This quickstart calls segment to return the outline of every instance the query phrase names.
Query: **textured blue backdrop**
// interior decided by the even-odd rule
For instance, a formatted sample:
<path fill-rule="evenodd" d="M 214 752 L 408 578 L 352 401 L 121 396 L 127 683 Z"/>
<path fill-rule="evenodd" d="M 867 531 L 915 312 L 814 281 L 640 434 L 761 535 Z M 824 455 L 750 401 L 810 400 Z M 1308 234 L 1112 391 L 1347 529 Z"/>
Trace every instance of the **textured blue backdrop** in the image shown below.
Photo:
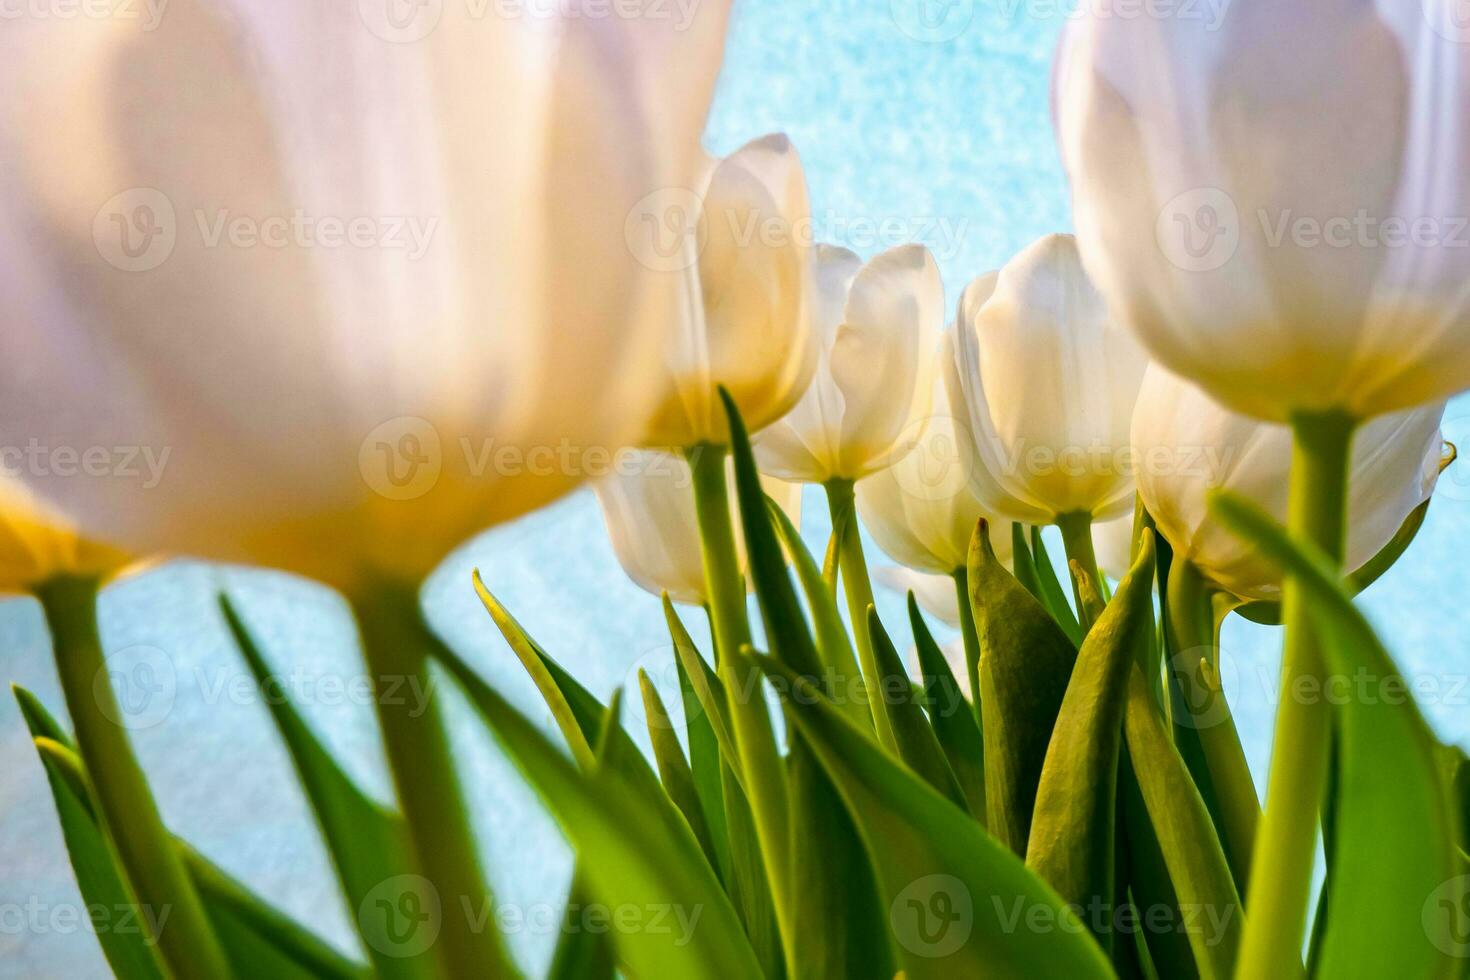
<path fill-rule="evenodd" d="M 1069 227 L 1067 195 L 1050 130 L 1047 73 L 1058 22 L 1049 3 L 893 0 L 744 0 L 739 7 L 707 146 L 719 154 L 770 130 L 788 131 L 804 157 L 819 236 L 869 252 L 911 238 L 928 244 L 939 258 L 951 303 L 966 282 L 1041 234 Z M 319 841 L 259 695 L 251 690 L 213 605 L 213 589 L 226 583 L 268 638 L 270 657 L 293 677 L 292 688 L 323 736 L 365 783 L 383 793 L 386 783 L 369 707 L 332 684 L 361 672 L 345 611 L 331 594 L 283 575 L 179 564 L 126 583 L 105 597 L 105 638 L 123 678 L 139 662 L 161 667 L 164 686 L 133 737 L 173 827 L 234 873 L 350 950 L 352 935 Z M 666 678 L 669 653 L 657 601 L 625 580 L 610 552 L 591 494 L 582 492 L 545 511 L 479 538 L 446 564 L 433 583 L 432 613 L 444 632 L 525 709 L 551 726 L 533 691 L 469 591 L 468 571 L 477 566 L 532 632 L 600 695 L 629 680 L 639 664 Z M 71 922 L 79 905 L 43 777 L 12 701 L 0 698 L 0 977 L 105 977 L 97 945 Z M 1364 600 L 1407 672 L 1426 686 L 1426 709 L 1445 737 L 1469 740 L 1470 574 L 1463 557 L 1470 540 L 1470 478 L 1451 472 L 1416 547 Z M 505 920 L 518 956 L 537 974 L 544 969 L 570 864 L 566 847 L 517 777 L 466 713 L 458 711 L 462 759 L 500 900 L 518 918 Z M 1258 782 L 1268 755 L 1278 650 L 1276 633 L 1233 621 L 1227 630 L 1227 682 Z M 60 700 L 37 610 L 28 600 L 0 604 L 0 677 L 28 685 L 52 706 Z M 810 494 L 803 530 L 813 543 L 826 541 L 826 509 Z M 880 598 L 884 619 L 903 633 L 900 600 L 890 593 Z M 1463 404 L 1451 412 L 1450 437 L 1470 437 Z"/>

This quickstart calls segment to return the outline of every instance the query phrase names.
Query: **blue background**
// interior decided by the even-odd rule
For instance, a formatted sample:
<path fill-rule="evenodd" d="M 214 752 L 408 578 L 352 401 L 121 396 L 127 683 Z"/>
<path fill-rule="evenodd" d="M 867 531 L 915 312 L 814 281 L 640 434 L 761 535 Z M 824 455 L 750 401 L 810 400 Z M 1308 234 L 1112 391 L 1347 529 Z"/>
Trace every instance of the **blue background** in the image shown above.
<path fill-rule="evenodd" d="M 1047 3 L 931 1 L 928 28 L 911 0 L 747 0 L 739 3 L 707 146 L 720 154 L 770 130 L 790 133 L 804 158 L 819 235 L 866 253 L 915 237 L 936 251 L 952 304 L 967 281 L 1042 234 L 1070 227 L 1067 192 L 1051 133 L 1048 96 L 1049 64 L 1059 22 Z M 234 686 L 248 677 L 214 607 L 214 589 L 228 586 L 258 627 L 278 668 L 299 670 L 302 708 L 354 774 L 380 795 L 387 785 L 369 705 L 333 698 L 307 681 L 361 674 L 350 621 L 335 595 L 277 573 L 177 564 L 115 587 L 104 600 L 104 640 L 124 677 L 136 663 L 163 664 L 168 697 L 133 738 L 171 825 L 231 872 L 347 949 L 354 948 L 348 917 L 280 742 L 258 695 Z M 468 571 L 476 566 L 532 633 L 600 696 L 631 680 L 638 665 L 667 680 L 669 652 L 658 601 L 627 582 L 610 551 L 593 498 L 585 490 L 529 518 L 485 534 L 447 562 L 431 583 L 430 607 L 435 624 L 527 712 L 551 728 L 546 712 L 469 589 Z M 0 698 L 0 977 L 107 976 L 96 942 L 49 915 L 80 906 L 42 772 L 12 701 Z M 1423 705 L 1444 738 L 1469 740 L 1470 574 L 1462 557 L 1470 543 L 1470 475 L 1451 470 L 1414 549 L 1363 600 L 1407 674 L 1433 687 Z M 499 899 L 526 920 L 509 938 L 528 970 L 544 971 L 571 862 L 560 836 L 492 743 L 450 692 L 459 752 Z M 1227 686 L 1258 783 L 1265 780 L 1279 651 L 1278 633 L 1232 619 L 1225 636 Z M 28 599 L 0 604 L 0 677 L 22 683 L 59 711 L 61 702 L 38 609 Z M 803 531 L 819 547 L 828 531 L 825 505 L 809 491 Z M 1446 435 L 1470 446 L 1470 411 L 1452 406 Z M 899 597 L 885 593 L 880 610 L 895 632 L 906 635 Z"/>

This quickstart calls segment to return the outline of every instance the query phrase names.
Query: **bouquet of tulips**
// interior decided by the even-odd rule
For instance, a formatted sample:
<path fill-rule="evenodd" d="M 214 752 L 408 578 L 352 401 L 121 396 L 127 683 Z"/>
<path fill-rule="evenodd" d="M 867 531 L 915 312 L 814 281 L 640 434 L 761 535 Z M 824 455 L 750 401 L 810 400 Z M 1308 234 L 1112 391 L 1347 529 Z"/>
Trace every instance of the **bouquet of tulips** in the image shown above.
<path fill-rule="evenodd" d="M 698 146 L 722 51 L 729 3 L 704 2 L 691 21 L 593 16 L 577 1 L 542 19 L 478 18 L 470 7 L 422 4 L 410 19 L 312 3 L 179 3 L 145 34 L 103 20 L 15 22 L 0 117 L 9 177 L 1 199 L 0 446 L 34 446 L 0 478 L 0 584 L 39 599 L 52 635 L 68 723 L 16 688 L 86 902 L 138 910 L 143 929 L 96 931 L 118 977 L 520 977 L 494 908 L 443 705 L 389 694 L 454 686 L 543 801 L 577 856 L 551 973 L 559 977 L 1464 977 L 1470 969 L 1470 761 L 1433 736 L 1384 644 L 1352 601 L 1410 547 L 1453 450 L 1440 436 L 1446 399 L 1470 386 L 1470 256 L 1450 239 L 1470 203 L 1470 49 L 1449 4 L 1235 2 L 1221 23 L 1086 11 L 1068 21 L 1053 78 L 1058 136 L 1071 183 L 1077 235 L 1048 235 L 967 285 L 948 326 L 938 264 L 919 244 L 870 257 L 811 241 L 807 182 L 791 141 L 773 134 L 713 160 Z M 98 627 L 98 590 L 174 553 L 275 566 L 336 587 L 356 614 L 394 793 L 384 802 L 360 787 L 289 697 L 269 700 L 360 941 L 352 956 L 235 879 L 167 827 L 129 739 Z M 444 554 L 481 528 L 526 514 L 590 479 L 626 572 L 664 603 L 675 683 L 595 694 L 519 624 L 478 574 L 470 584 L 549 709 L 551 727 L 525 716 L 428 626 L 418 586 Z M 1221 624 L 1231 614 L 1283 627 L 1285 651 L 1264 809 L 1222 683 Z M 265 638 L 221 587 L 219 613 L 263 689 L 278 672 Z M 801 484 L 819 484 L 831 508 L 831 538 L 813 550 L 794 510 Z M 908 592 L 907 624 L 879 619 L 873 579 Z M 959 632 L 953 651 L 936 641 L 929 616 Z M 870 570 L 864 534 L 897 564 Z M 651 754 L 623 708 L 636 698 Z M 150 461 L 140 479 L 117 456 Z"/>

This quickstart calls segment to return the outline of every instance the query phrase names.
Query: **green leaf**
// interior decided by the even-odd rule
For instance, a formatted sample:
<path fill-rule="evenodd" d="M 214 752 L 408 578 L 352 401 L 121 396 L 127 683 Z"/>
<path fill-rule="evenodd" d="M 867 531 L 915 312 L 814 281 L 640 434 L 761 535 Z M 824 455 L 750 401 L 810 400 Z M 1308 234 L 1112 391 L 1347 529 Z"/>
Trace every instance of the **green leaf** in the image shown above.
<path fill-rule="evenodd" d="M 968 575 L 970 594 L 982 656 L 980 670 L 988 829 L 1017 854 L 1024 857 L 1037 788 L 1055 722 L 1076 658 L 1076 649 L 1052 616 L 998 561 L 989 543 L 987 522 L 981 521 L 970 549 Z"/>
<path fill-rule="evenodd" d="M 757 839 L 754 819 L 749 802 L 731 764 L 722 765 L 722 783 L 728 832 L 731 869 L 725 879 L 729 896 L 736 906 L 747 934 L 766 975 L 778 975 L 783 969 L 782 955 L 769 879 Z"/>
<path fill-rule="evenodd" d="M 656 689 L 644 671 L 640 668 L 638 675 L 647 725 L 661 782 L 669 797 L 682 813 L 713 867 L 720 868 L 719 858 L 714 846 L 689 764 L 675 734 L 673 723 Z"/>
<path fill-rule="evenodd" d="M 138 907 L 169 910 L 169 928 L 151 934 L 166 969 L 182 980 L 198 977 L 214 980 L 231 976 L 227 960 L 192 879 L 179 856 L 131 744 L 111 684 L 96 681 L 109 676 L 97 625 L 98 579 L 61 575 L 35 588 L 53 639 L 54 659 L 76 735 L 75 741 L 93 775 L 92 792 L 99 823 Z"/>
<path fill-rule="evenodd" d="M 645 977 L 672 976 L 714 980 L 730 976 L 759 976 L 760 968 L 735 912 L 687 824 L 675 825 L 666 820 L 658 803 L 628 781 L 621 766 L 600 765 L 590 773 L 583 773 L 495 691 L 473 674 L 458 674 L 473 704 L 562 828 L 582 860 L 579 865 L 587 885 L 600 902 L 612 908 L 628 907 L 660 913 L 671 928 L 619 930 L 615 936 L 620 960 L 634 976 Z M 679 928 L 697 913 L 696 927 Z"/>
<path fill-rule="evenodd" d="M 117 867 L 114 854 L 95 821 L 86 790 L 77 776 L 70 772 L 46 746 L 62 746 L 70 743 L 32 694 L 12 685 L 35 743 L 51 789 L 63 835 L 82 898 L 88 906 L 116 910 L 127 909 L 140 916 L 149 910 L 140 906 Z M 121 980 L 162 980 L 164 973 L 156 952 L 156 945 L 143 930 L 97 929 L 95 935 L 114 974 Z"/>
<path fill-rule="evenodd" d="M 908 980 L 964 976 L 1003 977 L 1065 976 L 1071 978 L 1111 977 L 1109 962 L 1076 917 L 1048 887 L 968 815 L 893 758 L 836 710 L 810 683 L 768 657 L 761 666 L 783 680 L 791 695 L 787 710 L 842 797 L 867 849 L 895 942 L 894 951 Z"/>
<path fill-rule="evenodd" d="M 560 935 L 547 980 L 612 980 L 617 975 L 614 951 L 606 933 L 588 928 L 588 924 L 582 917 L 583 911 L 595 901 L 580 868 L 575 871 Z"/>
<path fill-rule="evenodd" d="M 878 897 L 878 887 L 860 835 L 832 782 L 804 738 L 793 736 L 788 766 L 793 813 L 792 892 L 796 899 L 794 918 L 798 940 L 789 973 L 792 980 L 819 980 L 840 977 L 856 980 L 892 980 L 895 970 L 884 908 Z"/>
<path fill-rule="evenodd" d="M 1075 559 L 1068 562 L 1069 572 L 1073 579 L 1086 622 L 1095 624 L 1107 605 L 1105 598 L 1099 593 L 1097 585 L 1092 576 Z"/>
<path fill-rule="evenodd" d="M 196 883 L 228 957 L 240 976 L 311 980 L 329 978 L 362 980 L 374 975 L 371 970 L 344 957 L 295 921 L 265 902 L 186 844 L 180 843 L 188 868 Z"/>
<path fill-rule="evenodd" d="M 1134 565 L 1121 584 L 1116 598 L 1100 613 L 1083 644 L 1058 715 L 1038 787 L 1026 857 L 1026 865 L 1046 879 L 1064 898 L 1083 907 L 1113 901 L 1118 768 L 1129 671 L 1135 660 L 1152 642 L 1154 621 L 1153 588 L 1154 558 L 1151 534 L 1145 533 Z M 1112 949 L 1112 929 L 1105 926 L 1098 938 L 1105 949 Z M 1078 580 L 1091 588 L 1091 577 L 1084 574 Z"/>
<path fill-rule="evenodd" d="M 926 625 L 914 596 L 910 591 L 908 598 L 908 611 L 921 669 L 924 674 L 929 719 L 954 775 L 966 799 L 968 809 L 983 825 L 986 815 L 983 737 L 975 714 L 965 699 L 947 660 Z"/>
<path fill-rule="evenodd" d="M 409 886 L 417 873 L 404 817 L 371 799 L 336 763 L 286 697 L 266 698 L 273 719 L 287 747 L 329 851 L 354 922 L 377 972 L 387 978 L 413 978 L 433 976 L 438 972 L 426 950 L 420 950 L 416 932 L 397 933 L 391 896 L 384 895 L 384 883 L 399 882 Z M 258 686 L 263 690 L 281 689 L 250 631 L 228 597 L 221 594 L 220 605 L 227 624 Z M 377 899 L 386 898 L 389 905 L 378 906 Z M 415 890 L 413 900 L 423 899 Z"/>
<path fill-rule="evenodd" d="M 273 908 L 180 839 L 173 840 L 195 884 L 230 963 L 244 976 L 347 979 L 367 977 L 367 969 L 349 960 L 286 915 Z M 133 907 L 98 823 L 90 780 L 72 742 L 37 701 L 24 691 L 22 706 L 47 772 L 83 895 L 88 904 L 111 909 Z M 161 977 L 160 966 L 141 930 L 98 929 L 97 936 L 119 977 Z M 113 951 L 122 946 L 120 962 L 114 962 Z"/>
<path fill-rule="evenodd" d="M 1128 700 L 1124 724 L 1126 741 L 1145 806 L 1181 907 L 1197 911 L 1201 916 L 1188 934 L 1200 976 L 1206 980 L 1227 980 L 1232 976 L 1243 923 L 1242 906 L 1214 824 L 1185 763 L 1172 742 L 1143 671 L 1135 664 L 1130 672 Z"/>
<path fill-rule="evenodd" d="M 1013 574 L 1029 593 L 1039 601 L 1045 603 L 1037 572 L 1035 561 L 1030 549 L 1025 528 L 1020 522 L 1012 522 L 1011 527 L 1013 557 L 1012 562 Z"/>
<path fill-rule="evenodd" d="M 1220 492 L 1211 499 L 1212 512 L 1279 566 L 1305 593 L 1309 615 L 1323 636 L 1322 654 L 1333 677 L 1366 678 L 1378 685 L 1361 696 L 1334 699 L 1335 731 L 1339 748 L 1329 902 L 1332 911 L 1321 950 L 1321 976 L 1436 976 L 1458 971 L 1458 965 L 1445 954 L 1457 939 L 1433 904 L 1436 895 L 1459 887 L 1454 835 L 1436 765 L 1434 741 L 1412 698 L 1396 695 L 1408 689 L 1392 660 L 1320 552 L 1309 544 L 1292 541 L 1274 521 L 1251 503 Z M 1393 843 L 1392 860 L 1384 860 L 1382 847 Z"/>
<path fill-rule="evenodd" d="M 933 728 L 915 696 L 914 687 L 874 608 L 869 606 L 867 620 L 875 658 L 880 674 L 880 695 L 898 746 L 900 758 L 918 775 L 962 810 L 967 810 L 966 798 L 952 771 Z"/>
<path fill-rule="evenodd" d="M 591 717 L 592 709 L 582 698 L 582 712 L 575 709 L 551 669 L 551 659 L 520 625 L 505 607 L 486 587 L 479 570 L 473 572 L 474 588 L 486 609 L 541 694 L 578 764 L 585 769 L 591 766 L 593 759 L 591 742 L 595 741 L 598 723 Z"/>
<path fill-rule="evenodd" d="M 700 713 L 708 722 L 721 754 L 732 768 L 732 775 L 739 781 L 739 756 L 726 712 L 727 696 L 722 681 L 701 657 L 666 595 L 664 601 L 665 617 L 673 640 L 676 656 L 688 679 L 701 709 Z"/>
<path fill-rule="evenodd" d="M 1046 548 L 1040 527 L 1031 527 L 1031 539 L 1034 563 L 1043 604 L 1050 612 L 1057 623 L 1075 647 L 1081 644 L 1084 631 L 1068 600 L 1066 591 L 1062 586 L 1056 574 L 1054 566 Z"/>
<path fill-rule="evenodd" d="M 815 678 L 822 677 L 822 663 L 799 603 L 773 526 L 751 446 L 738 410 L 727 391 L 720 392 L 729 419 L 736 491 L 749 568 L 772 654 L 799 673 Z"/>
<path fill-rule="evenodd" d="M 843 624 L 835 597 L 790 519 L 780 507 L 768 499 L 767 510 L 786 550 L 793 562 L 815 625 L 817 651 L 829 675 L 823 679 L 828 692 L 853 721 L 871 728 L 872 720 L 865 684 L 853 648 Z"/>
<path fill-rule="evenodd" d="M 676 654 L 675 663 L 684 708 L 691 774 L 716 854 L 716 865 L 723 881 L 729 881 L 730 867 L 729 849 L 721 771 L 723 765 L 718 744 L 708 716 L 695 691 L 682 658 Z"/>

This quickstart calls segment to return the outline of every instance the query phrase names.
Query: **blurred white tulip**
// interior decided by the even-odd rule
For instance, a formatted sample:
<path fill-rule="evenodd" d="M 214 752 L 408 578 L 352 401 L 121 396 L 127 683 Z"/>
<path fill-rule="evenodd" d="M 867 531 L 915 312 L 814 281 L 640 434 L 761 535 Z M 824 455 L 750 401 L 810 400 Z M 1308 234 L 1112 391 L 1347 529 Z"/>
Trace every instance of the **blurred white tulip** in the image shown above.
<path fill-rule="evenodd" d="M 957 426 L 938 394 L 931 396 L 932 413 L 916 447 L 895 464 L 856 483 L 856 503 L 860 519 L 882 551 L 899 564 L 927 573 L 949 576 L 966 567 L 971 539 L 981 517 L 991 518 L 990 538 L 998 558 L 1009 564 L 1012 552 L 1011 521 L 993 518 L 975 495 L 970 474 L 973 459 L 961 449 Z"/>
<path fill-rule="evenodd" d="M 684 283 L 675 332 L 661 350 L 664 368 L 658 407 L 645 433 L 645 445 L 677 450 L 703 443 L 719 445 L 729 442 L 728 424 L 716 388 L 724 385 L 739 408 L 748 432 L 755 433 L 776 421 L 796 404 L 811 381 L 817 358 L 817 338 L 811 322 L 814 304 L 810 208 L 799 154 L 785 135 L 773 134 L 748 143 L 723 160 L 707 159 L 695 192 L 676 193 L 658 204 L 653 220 L 661 254 L 681 273 Z"/>
<path fill-rule="evenodd" d="M 1210 519 L 1206 497 L 1211 488 L 1225 487 L 1261 505 L 1279 521 L 1286 520 L 1292 439 L 1288 426 L 1256 420 L 1227 410 L 1198 387 L 1154 364 L 1145 379 L 1133 425 L 1139 493 L 1178 560 L 1188 560 L 1224 590 L 1244 598 L 1280 599 L 1281 581 L 1277 568 L 1254 547 Z M 1440 422 L 1445 405 L 1439 403 L 1381 417 L 1364 424 L 1354 440 L 1349 478 L 1346 568 L 1357 569 L 1384 548 L 1412 511 L 1430 497 L 1438 477 L 1442 445 Z"/>
<path fill-rule="evenodd" d="M 874 579 L 881 585 L 905 596 L 911 592 L 922 609 L 952 628 L 959 629 L 962 622 L 958 604 L 958 594 L 955 580 L 952 576 L 918 571 L 902 566 L 878 566 L 873 573 Z M 961 650 L 960 673 L 965 673 L 963 654 Z"/>
<path fill-rule="evenodd" d="M 755 451 L 762 471 L 789 480 L 819 484 L 835 479 L 855 480 L 886 467 L 912 449 L 921 434 L 932 393 L 935 345 L 943 322 L 943 287 L 937 265 L 928 250 L 918 244 L 888 249 L 865 264 L 849 249 L 820 244 L 815 251 L 814 323 L 820 338 L 819 360 L 810 386 L 794 408 L 757 437 Z"/>
<path fill-rule="evenodd" d="M 1067 25 L 1054 78 L 1057 127 L 1073 191 L 1075 220 L 1082 256 L 1121 324 L 1137 335 L 1155 358 L 1237 411 L 1284 423 L 1293 413 L 1343 410 L 1360 419 L 1442 399 L 1470 385 L 1470 60 L 1469 35 L 1450 0 L 1392 3 L 1346 0 L 1301 3 L 1237 0 L 1215 18 L 1080 16 Z"/>
<path fill-rule="evenodd" d="M 418 577 L 470 533 L 545 503 L 593 474 L 610 449 L 638 437 L 655 402 L 659 355 L 668 345 L 682 277 L 650 266 L 629 232 L 640 200 L 694 179 L 700 135 L 721 57 L 728 2 L 704 3 L 686 30 L 672 19 L 581 16 L 577 0 L 547 18 L 476 17 L 465 5 L 447 5 L 423 36 L 398 36 L 351 4 L 177 0 L 150 32 L 120 18 L 24 18 L 8 23 L 0 48 L 0 142 L 8 170 L 0 201 L 0 439 L 7 470 L 88 535 L 144 552 L 166 550 L 269 564 L 347 585 L 368 565 Z"/>
<path fill-rule="evenodd" d="M 1131 568 L 1134 522 L 1134 515 L 1131 511 L 1123 516 L 1111 520 L 1094 523 L 1091 530 L 1095 555 L 1099 567 L 1111 580 L 1120 581 Z"/>
<path fill-rule="evenodd" d="M 124 554 L 80 537 L 67 519 L 51 510 L 18 482 L 0 478 L 0 592 L 22 592 L 56 575 L 103 576 L 119 570 L 129 562 Z"/>
<path fill-rule="evenodd" d="M 979 277 L 965 289 L 953 335 L 946 337 L 944 359 L 948 388 L 955 416 L 963 419 L 977 457 L 971 468 L 976 494 L 992 513 L 1043 526 L 1073 515 L 1103 520 L 1128 512 L 1134 495 L 1128 456 L 1128 429 L 1147 358 L 1127 335 L 1110 327 L 1106 305 L 1085 275 L 1072 236 L 1054 234 L 1041 238 L 1016 255 L 1002 270 Z"/>
<path fill-rule="evenodd" d="M 680 455 L 654 450 L 627 450 L 620 454 L 613 474 L 593 485 L 614 551 L 623 569 L 636 584 L 656 596 L 667 592 L 673 601 L 691 605 L 704 605 L 709 602 L 689 463 Z M 801 486 L 762 476 L 763 489 L 799 527 Z M 730 506 L 739 563 L 744 569 L 745 553 L 737 501 L 731 496 Z M 732 464 L 727 462 L 727 478 L 733 482 Z"/>

